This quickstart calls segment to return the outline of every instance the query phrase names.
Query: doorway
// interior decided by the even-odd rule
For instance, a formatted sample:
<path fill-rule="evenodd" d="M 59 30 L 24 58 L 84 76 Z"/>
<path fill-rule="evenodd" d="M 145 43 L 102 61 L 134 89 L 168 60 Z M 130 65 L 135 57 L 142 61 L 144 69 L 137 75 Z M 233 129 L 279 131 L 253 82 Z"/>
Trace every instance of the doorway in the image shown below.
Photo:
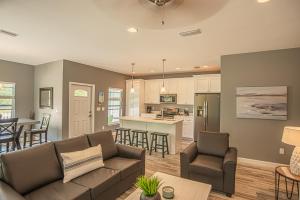
<path fill-rule="evenodd" d="M 95 102 L 94 98 L 95 94 L 95 85 L 90 84 L 70 82 L 69 87 L 69 136 L 70 138 L 75 137 L 94 132 L 94 108 Z"/>

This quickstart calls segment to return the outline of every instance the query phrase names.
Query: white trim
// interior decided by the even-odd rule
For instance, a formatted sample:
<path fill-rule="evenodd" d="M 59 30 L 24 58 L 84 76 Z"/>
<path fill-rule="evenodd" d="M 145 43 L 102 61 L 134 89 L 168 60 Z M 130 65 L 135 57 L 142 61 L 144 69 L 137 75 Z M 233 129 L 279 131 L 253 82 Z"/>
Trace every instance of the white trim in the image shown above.
<path fill-rule="evenodd" d="M 70 101 L 71 91 L 70 89 L 72 85 L 79 85 L 92 87 L 92 95 L 91 93 L 92 103 L 91 107 L 92 115 L 92 133 L 95 132 L 95 84 L 91 84 L 75 82 L 69 82 L 69 97 L 68 95 L 69 101 L 69 105 L 68 116 L 69 118 L 68 127 L 69 125 L 68 130 L 68 136 L 70 136 Z"/>
<path fill-rule="evenodd" d="M 257 167 L 268 168 L 274 168 L 275 170 L 275 167 L 279 166 L 286 165 L 286 164 L 271 162 L 258 160 L 245 158 L 239 157 L 238 158 L 238 164 L 244 164 L 253 166 Z"/>

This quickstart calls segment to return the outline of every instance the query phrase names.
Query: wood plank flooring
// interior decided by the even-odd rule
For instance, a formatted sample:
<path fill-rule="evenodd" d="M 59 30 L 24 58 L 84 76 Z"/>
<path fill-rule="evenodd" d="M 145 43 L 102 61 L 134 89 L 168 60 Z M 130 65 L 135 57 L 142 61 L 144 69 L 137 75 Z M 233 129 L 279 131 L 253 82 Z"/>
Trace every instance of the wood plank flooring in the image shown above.
<path fill-rule="evenodd" d="M 230 199 L 223 194 L 211 192 L 209 200 L 225 200 L 229 199 L 234 200 L 275 200 L 274 191 L 274 168 L 266 168 L 255 166 L 250 166 L 246 164 L 241 164 L 239 163 L 237 167 L 236 184 L 236 193 Z M 154 172 L 158 171 L 163 172 L 177 176 L 180 176 L 180 159 L 179 154 L 173 155 L 167 155 L 165 159 L 162 159 L 160 153 L 155 153 L 150 156 L 147 153 L 146 158 L 146 175 L 151 176 Z M 281 185 L 280 200 L 287 199 L 285 195 L 285 186 L 282 181 Z M 124 200 L 129 194 L 135 190 L 135 187 L 133 187 L 123 194 L 118 200 Z M 192 141 L 189 140 L 182 140 L 182 150 Z M 298 199 L 296 193 L 293 197 L 293 199 Z"/>

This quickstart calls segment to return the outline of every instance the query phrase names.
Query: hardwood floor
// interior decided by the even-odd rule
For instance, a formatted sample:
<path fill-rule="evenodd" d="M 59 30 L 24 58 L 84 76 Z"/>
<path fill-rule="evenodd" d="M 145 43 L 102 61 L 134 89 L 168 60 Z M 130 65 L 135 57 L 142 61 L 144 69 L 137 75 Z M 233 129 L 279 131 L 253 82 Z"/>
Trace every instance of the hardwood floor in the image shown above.
<path fill-rule="evenodd" d="M 211 192 L 209 200 L 224 200 L 228 199 L 235 200 L 275 200 L 274 191 L 274 168 L 270 167 L 264 167 L 252 166 L 245 164 L 239 163 L 237 167 L 236 184 L 236 194 L 229 198 L 222 194 L 215 192 Z M 162 159 L 160 153 L 155 153 L 150 156 L 147 153 L 146 158 L 146 175 L 151 176 L 154 172 L 159 171 L 178 176 L 180 176 L 180 161 L 179 154 L 175 155 L 167 155 L 165 159 Z M 136 188 L 132 187 L 132 188 L 122 195 L 118 200 L 124 200 Z M 285 195 L 285 186 L 282 181 L 281 186 L 280 199 L 287 199 Z M 187 140 L 182 140 L 182 150 L 192 141 Z M 293 199 L 298 199 L 296 193 Z"/>

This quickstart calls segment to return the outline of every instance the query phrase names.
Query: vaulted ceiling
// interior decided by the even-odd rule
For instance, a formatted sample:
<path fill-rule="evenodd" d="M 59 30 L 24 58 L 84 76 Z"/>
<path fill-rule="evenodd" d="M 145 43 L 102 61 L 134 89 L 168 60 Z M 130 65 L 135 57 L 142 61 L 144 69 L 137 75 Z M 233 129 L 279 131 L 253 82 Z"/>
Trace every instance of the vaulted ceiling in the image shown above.
<path fill-rule="evenodd" d="M 229 0 L 218 10 L 203 20 L 185 25 L 163 29 L 149 27 L 145 24 L 130 24 L 111 16 L 108 9 L 103 11 L 97 0 L 0 0 L 0 29 L 7 30 L 18 34 L 17 38 L 0 33 L 0 59 L 35 65 L 62 59 L 66 59 L 122 73 L 130 74 L 132 61 L 136 63 L 135 70 L 137 74 L 144 74 L 157 73 L 161 71 L 161 58 L 167 58 L 166 72 L 193 71 L 195 66 L 208 66 L 215 70 L 220 64 L 221 55 L 278 49 L 300 47 L 300 0 L 271 0 L 265 3 L 259 3 L 255 0 Z M 177 33 L 197 28 L 201 28 L 202 34 L 187 37 L 182 37 Z M 129 25 L 139 28 L 137 33 L 131 33 L 127 32 Z M 141 1 L 143 0 L 126 0 L 126 2 Z"/>

